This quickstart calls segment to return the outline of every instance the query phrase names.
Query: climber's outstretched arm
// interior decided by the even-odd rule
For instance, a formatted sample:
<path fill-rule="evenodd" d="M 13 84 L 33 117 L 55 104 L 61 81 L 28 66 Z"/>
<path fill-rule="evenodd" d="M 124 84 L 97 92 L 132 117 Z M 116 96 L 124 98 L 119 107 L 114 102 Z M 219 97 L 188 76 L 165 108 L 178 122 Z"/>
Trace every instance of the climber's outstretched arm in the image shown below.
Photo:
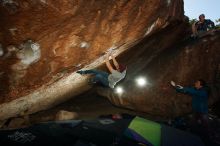
<path fill-rule="evenodd" d="M 113 54 L 111 54 L 111 55 L 113 62 L 114 65 L 117 70 L 119 69 L 119 65 Z"/>
<path fill-rule="evenodd" d="M 109 61 L 109 52 L 106 56 L 105 62 L 107 67 L 110 72 L 111 73 L 112 73 L 114 69 L 113 68 Z"/>

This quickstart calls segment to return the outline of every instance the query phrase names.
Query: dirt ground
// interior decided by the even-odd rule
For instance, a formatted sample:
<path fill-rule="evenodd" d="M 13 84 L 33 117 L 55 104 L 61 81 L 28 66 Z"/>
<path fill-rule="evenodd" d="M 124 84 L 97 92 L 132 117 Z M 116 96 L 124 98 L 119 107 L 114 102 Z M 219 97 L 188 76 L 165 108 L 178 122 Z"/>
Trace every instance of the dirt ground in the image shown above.
<path fill-rule="evenodd" d="M 77 97 L 74 97 L 73 99 L 66 102 L 50 109 L 33 114 L 29 116 L 30 122 L 32 124 L 41 122 L 50 121 L 55 119 L 55 116 L 58 111 L 63 110 L 71 112 L 76 112 L 78 115 L 78 119 L 89 119 L 96 118 L 101 115 L 116 114 L 121 113 L 125 113 L 133 115 L 137 115 L 150 119 L 159 119 L 159 117 L 152 116 L 145 113 L 137 112 L 128 109 L 117 107 L 112 104 L 105 98 L 95 94 L 91 94 L 92 91 L 90 91 Z"/>

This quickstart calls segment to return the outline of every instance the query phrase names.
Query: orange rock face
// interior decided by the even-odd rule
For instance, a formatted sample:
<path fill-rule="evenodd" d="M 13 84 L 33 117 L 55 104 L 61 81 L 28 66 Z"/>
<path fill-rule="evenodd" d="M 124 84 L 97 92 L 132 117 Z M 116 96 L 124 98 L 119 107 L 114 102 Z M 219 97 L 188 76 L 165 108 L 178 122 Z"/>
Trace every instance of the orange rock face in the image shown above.
<path fill-rule="evenodd" d="M 184 86 L 192 85 L 194 81 L 199 78 L 205 79 L 209 84 L 212 90 L 211 103 L 219 96 L 220 53 L 219 48 L 220 36 L 219 31 L 204 37 L 197 40 L 190 40 L 190 27 L 183 14 L 183 0 L 164 1 L 158 0 L 93 0 L 89 1 L 85 0 L 66 0 L 62 1 L 54 0 L 47 0 L 23 1 L 15 0 L 9 1 L 1 1 L 0 12 L 0 63 L 1 67 L 0 72 L 0 101 L 5 103 L 0 105 L 0 119 L 6 119 L 13 116 L 29 114 L 49 108 L 67 100 L 70 98 L 88 90 L 91 86 L 87 85 L 87 77 L 81 76 L 75 73 L 75 70 L 100 67 L 104 69 L 103 65 L 104 61 L 103 57 L 105 52 L 111 48 L 115 48 L 115 55 L 119 55 L 117 59 L 128 66 L 128 73 L 125 80 L 119 84 L 126 91 L 121 95 L 116 94 L 114 90 L 98 88 L 98 93 L 109 99 L 113 104 L 135 110 L 162 116 L 174 116 L 189 112 L 191 111 L 191 97 L 179 94 L 174 91 L 169 84 L 171 79 Z M 138 76 L 145 77 L 148 81 L 148 85 L 142 88 L 137 86 L 135 82 Z"/>
<path fill-rule="evenodd" d="M 5 54 L 0 59 L 1 68 L 0 89 L 1 102 L 7 102 L 20 97 L 30 94 L 43 85 L 49 85 L 72 72 L 89 64 L 104 54 L 102 53 L 112 47 L 115 47 L 130 43 L 154 32 L 158 30 L 169 23 L 169 20 L 176 19 L 182 20 L 183 16 L 183 4 L 182 0 L 171 1 L 149 0 L 151 1 L 139 0 L 121 0 L 117 1 L 109 0 L 93 0 L 89 1 L 85 0 L 65 0 L 61 1 L 55 0 L 40 0 L 30 1 L 26 0 L 22 1 L 17 0 L 7 1 L 1 1 L 0 12 L 0 40 Z M 40 58 L 37 62 L 32 63 L 24 69 L 13 68 L 12 66 L 20 63 L 20 59 L 16 57 L 18 49 L 6 55 L 9 51 L 7 48 L 11 45 L 17 48 L 28 38 L 39 44 L 41 53 Z"/>

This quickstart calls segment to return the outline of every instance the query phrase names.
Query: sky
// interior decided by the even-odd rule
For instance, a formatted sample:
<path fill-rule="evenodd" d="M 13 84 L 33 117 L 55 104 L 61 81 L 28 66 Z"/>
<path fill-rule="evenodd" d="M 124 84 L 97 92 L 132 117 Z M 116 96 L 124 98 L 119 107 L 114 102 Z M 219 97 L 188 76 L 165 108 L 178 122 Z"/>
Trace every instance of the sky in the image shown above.
<path fill-rule="evenodd" d="M 216 23 L 215 20 L 220 18 L 220 0 L 184 0 L 184 4 L 185 14 L 187 16 L 191 19 L 197 18 L 198 20 L 198 16 L 203 13 L 206 17 L 206 19 L 210 19 Z"/>

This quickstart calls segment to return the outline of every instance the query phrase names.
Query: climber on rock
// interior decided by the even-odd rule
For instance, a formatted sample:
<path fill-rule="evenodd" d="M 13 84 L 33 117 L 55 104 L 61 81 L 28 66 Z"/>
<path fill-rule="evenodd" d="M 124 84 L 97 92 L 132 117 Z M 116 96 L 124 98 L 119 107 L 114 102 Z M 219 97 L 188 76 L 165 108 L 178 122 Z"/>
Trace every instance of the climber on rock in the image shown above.
<path fill-rule="evenodd" d="M 202 13 L 199 17 L 199 21 L 195 22 L 192 26 L 192 34 L 193 32 L 192 37 L 197 38 L 195 37 L 199 37 L 205 35 L 206 32 L 211 30 L 215 28 L 215 26 L 214 22 L 209 19 L 205 19 L 205 15 L 203 14 Z"/>
<path fill-rule="evenodd" d="M 90 74 L 95 76 L 92 79 L 91 77 L 90 83 L 95 84 L 95 83 L 99 83 L 104 86 L 107 87 L 114 88 L 115 85 L 120 81 L 125 78 L 126 74 L 126 70 L 127 70 L 126 66 L 122 65 L 117 62 L 115 58 L 112 54 L 113 53 L 107 53 L 105 63 L 110 73 L 108 73 L 104 71 L 92 69 L 90 70 L 80 70 L 76 72 L 82 75 Z M 113 61 L 114 67 L 111 64 L 109 60 L 110 56 L 111 56 Z"/>

